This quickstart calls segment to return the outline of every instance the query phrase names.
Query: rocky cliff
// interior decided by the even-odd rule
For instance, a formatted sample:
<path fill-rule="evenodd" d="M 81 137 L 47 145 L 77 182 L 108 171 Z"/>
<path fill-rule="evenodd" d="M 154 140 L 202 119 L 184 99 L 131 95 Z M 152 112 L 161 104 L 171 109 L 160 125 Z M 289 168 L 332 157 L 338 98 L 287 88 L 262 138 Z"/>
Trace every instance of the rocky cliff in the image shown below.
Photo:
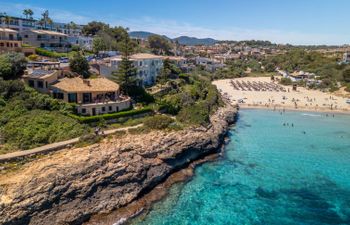
<path fill-rule="evenodd" d="M 191 128 L 182 131 L 166 132 L 157 131 L 146 134 L 132 135 L 126 135 L 122 137 L 115 136 L 95 145 L 76 149 L 68 149 L 28 164 L 18 171 L 0 177 L 0 224 L 80 224 L 94 214 L 99 213 L 106 213 L 129 203 L 151 189 L 171 174 L 194 160 L 214 152 L 219 148 L 223 141 L 229 125 L 234 122 L 237 110 L 231 106 L 227 105 L 216 112 L 211 118 L 211 123 L 209 127 Z"/>

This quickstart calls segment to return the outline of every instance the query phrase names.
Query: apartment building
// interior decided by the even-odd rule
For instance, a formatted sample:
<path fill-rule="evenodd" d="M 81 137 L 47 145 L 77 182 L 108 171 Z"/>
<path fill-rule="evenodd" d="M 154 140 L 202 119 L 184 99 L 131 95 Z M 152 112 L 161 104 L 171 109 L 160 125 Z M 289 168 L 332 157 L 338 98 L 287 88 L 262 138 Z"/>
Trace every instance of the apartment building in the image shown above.
<path fill-rule="evenodd" d="M 162 68 L 163 64 L 163 57 L 151 54 L 143 53 L 139 53 L 131 56 L 129 60 L 133 61 L 134 65 L 137 69 L 137 78 L 139 82 L 139 85 L 144 86 L 148 86 L 153 85 L 156 81 L 156 79 L 160 72 Z M 106 77 L 110 78 L 113 72 L 118 70 L 119 65 L 123 58 L 119 55 L 119 56 L 110 57 L 98 62 L 100 70 L 100 74 Z"/>
<path fill-rule="evenodd" d="M 18 35 L 18 31 L 12 29 L 6 28 L 0 28 L 0 53 L 11 52 L 21 52 L 22 42 L 19 37 Z"/>
<path fill-rule="evenodd" d="M 53 31 L 45 30 L 25 30 L 21 32 L 21 36 L 24 44 L 27 44 L 36 47 L 47 48 L 45 49 L 54 50 L 60 52 L 64 52 L 69 50 L 71 47 L 70 43 L 68 41 L 68 36 L 65 34 Z"/>

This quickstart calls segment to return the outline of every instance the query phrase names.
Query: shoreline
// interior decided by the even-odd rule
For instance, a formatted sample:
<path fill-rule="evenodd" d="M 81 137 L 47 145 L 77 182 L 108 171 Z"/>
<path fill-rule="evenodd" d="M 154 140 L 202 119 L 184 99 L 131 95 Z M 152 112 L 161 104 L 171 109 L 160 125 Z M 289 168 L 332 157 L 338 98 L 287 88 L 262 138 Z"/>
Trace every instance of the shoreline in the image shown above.
<path fill-rule="evenodd" d="M 350 111 L 340 110 L 321 109 L 317 109 L 317 110 L 310 108 L 302 108 L 284 107 L 276 106 L 275 111 L 286 110 L 284 111 L 309 112 L 318 113 L 333 114 L 337 114 L 350 115 Z M 270 107 L 255 105 L 254 106 L 245 104 L 238 104 L 239 108 L 242 109 L 258 109 L 274 111 L 274 107 Z"/>
<path fill-rule="evenodd" d="M 180 183 L 185 183 L 190 181 L 194 175 L 194 170 L 199 166 L 205 163 L 216 161 L 220 158 L 221 151 L 205 156 L 204 158 L 198 159 L 194 161 L 187 166 L 172 174 L 163 181 L 153 188 L 150 192 L 146 193 L 139 198 L 127 205 L 109 213 L 105 214 L 98 214 L 91 217 L 90 220 L 81 225 L 119 225 L 124 224 L 137 217 L 141 217 L 146 216 L 151 209 L 154 204 L 162 200 L 168 196 L 170 188 L 174 185 Z"/>
<path fill-rule="evenodd" d="M 321 90 L 308 89 L 304 87 L 297 87 L 297 90 L 293 90 L 291 86 L 285 86 L 273 81 L 266 77 L 243 77 L 245 78 L 226 79 L 213 81 L 212 83 L 216 85 L 222 96 L 228 99 L 233 104 L 237 103 L 242 108 L 252 108 L 269 109 L 299 111 L 304 111 L 335 114 L 335 113 L 350 114 L 350 104 L 347 103 L 348 99 L 344 97 L 338 96 L 333 93 L 319 91 Z"/>
<path fill-rule="evenodd" d="M 147 215 L 152 208 L 153 205 L 167 197 L 172 186 L 179 183 L 184 183 L 188 182 L 193 178 L 195 169 L 199 166 L 205 163 L 213 162 L 219 159 L 222 155 L 226 146 L 229 142 L 228 133 L 230 129 L 234 126 L 236 121 L 227 128 L 225 135 L 224 140 L 216 151 L 207 153 L 208 154 L 198 158 L 191 162 L 187 165 L 179 169 L 171 174 L 158 184 L 146 193 L 143 194 L 133 201 L 125 206 L 112 211 L 112 212 L 93 215 L 90 219 L 81 225 L 121 225 L 125 224 L 138 217 L 143 217 Z M 238 115 L 238 109 L 237 112 Z"/>

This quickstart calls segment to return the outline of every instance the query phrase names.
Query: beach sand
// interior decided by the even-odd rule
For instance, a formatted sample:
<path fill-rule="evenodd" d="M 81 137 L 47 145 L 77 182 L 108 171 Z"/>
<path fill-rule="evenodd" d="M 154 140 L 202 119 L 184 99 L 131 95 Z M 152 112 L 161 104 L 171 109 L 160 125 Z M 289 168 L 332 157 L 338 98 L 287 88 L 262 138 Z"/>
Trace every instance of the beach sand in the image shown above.
<path fill-rule="evenodd" d="M 281 110 L 281 109 L 290 110 L 298 110 L 343 113 L 350 113 L 350 104 L 346 103 L 347 98 L 334 95 L 334 94 L 323 92 L 316 90 L 309 90 L 298 86 L 297 91 L 293 91 L 291 86 L 283 86 L 286 90 L 286 92 L 268 91 L 249 91 L 235 90 L 231 84 L 231 80 L 242 82 L 265 82 L 270 83 L 271 81 L 269 77 L 246 77 L 244 78 L 217 80 L 212 83 L 217 86 L 222 95 L 228 97 L 232 103 L 238 104 L 242 108 L 263 108 Z M 237 101 L 243 98 L 243 104 Z"/>

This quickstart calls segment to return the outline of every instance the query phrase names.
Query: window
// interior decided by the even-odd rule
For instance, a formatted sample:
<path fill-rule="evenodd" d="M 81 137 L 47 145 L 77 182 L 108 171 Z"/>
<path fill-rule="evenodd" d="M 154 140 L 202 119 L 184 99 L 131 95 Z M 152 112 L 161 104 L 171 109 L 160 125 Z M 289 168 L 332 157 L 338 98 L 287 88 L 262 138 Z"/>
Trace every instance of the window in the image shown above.
<path fill-rule="evenodd" d="M 112 111 L 112 106 L 109 106 L 109 111 Z"/>
<path fill-rule="evenodd" d="M 28 80 L 28 84 L 30 87 L 34 87 L 34 80 Z"/>
<path fill-rule="evenodd" d="M 139 66 L 142 66 L 142 61 L 140 61 L 139 64 Z"/>
<path fill-rule="evenodd" d="M 75 93 L 68 93 L 68 102 L 71 103 L 76 103 L 77 101 L 77 94 Z"/>
<path fill-rule="evenodd" d="M 104 107 L 102 107 L 102 112 L 105 112 L 106 108 Z"/>
<path fill-rule="evenodd" d="M 59 92 L 54 92 L 53 94 L 53 98 L 60 99 L 64 99 L 64 94 Z"/>
<path fill-rule="evenodd" d="M 24 35 L 24 38 L 28 38 L 28 35 Z"/>
<path fill-rule="evenodd" d="M 4 47 L 4 43 L 0 43 L 0 47 Z"/>
<path fill-rule="evenodd" d="M 37 84 L 38 88 L 43 88 L 44 86 L 43 81 L 37 81 Z"/>
<path fill-rule="evenodd" d="M 84 108 L 82 108 L 81 111 L 82 114 L 86 114 L 86 109 Z"/>

